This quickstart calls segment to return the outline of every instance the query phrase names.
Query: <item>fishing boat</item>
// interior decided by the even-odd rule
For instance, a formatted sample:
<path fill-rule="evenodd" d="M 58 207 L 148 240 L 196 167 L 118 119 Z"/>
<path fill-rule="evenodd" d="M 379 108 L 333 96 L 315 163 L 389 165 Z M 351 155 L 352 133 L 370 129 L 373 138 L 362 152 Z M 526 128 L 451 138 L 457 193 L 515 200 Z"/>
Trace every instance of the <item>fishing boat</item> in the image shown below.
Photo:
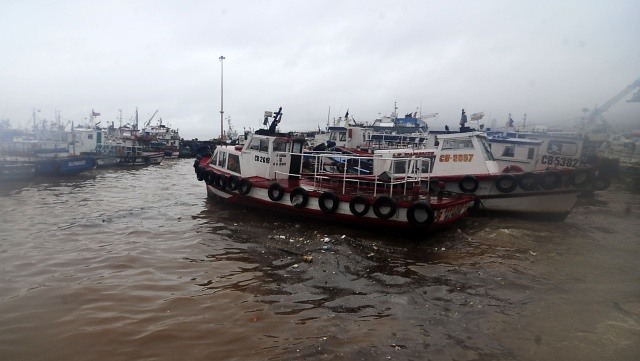
<path fill-rule="evenodd" d="M 142 146 L 123 144 L 125 143 L 114 143 L 106 142 L 97 145 L 96 150 L 97 154 L 96 159 L 98 167 L 121 166 L 138 166 L 157 165 L 161 163 L 165 157 L 165 152 L 143 152 Z"/>
<path fill-rule="evenodd" d="M 345 222 L 352 225 L 375 226 L 413 230 L 430 231 L 450 225 L 464 217 L 476 199 L 474 195 L 440 191 L 431 194 L 428 185 L 429 178 L 421 175 L 425 168 L 429 168 L 430 161 L 416 157 L 378 157 L 373 161 L 372 172 L 349 172 L 344 168 L 340 169 L 334 158 L 336 154 L 323 152 L 304 152 L 305 138 L 275 132 L 281 116 L 281 110 L 274 113 L 265 112 L 265 124 L 273 117 L 269 129 L 261 129 L 250 135 L 244 145 L 224 145 L 216 147 L 212 155 L 198 156 L 194 164 L 197 178 L 205 182 L 208 196 L 243 205 L 298 215 L 320 220 Z M 372 161 L 371 156 L 343 155 L 345 162 L 354 164 Z"/>
<path fill-rule="evenodd" d="M 444 134 L 437 136 L 435 149 L 420 151 L 433 158 L 433 168 L 430 173 L 432 182 L 449 191 L 460 191 L 478 196 L 477 209 L 492 214 L 503 214 L 511 216 L 521 216 L 538 219 L 562 221 L 567 217 L 577 201 L 578 195 L 593 184 L 595 174 L 593 169 L 585 167 L 575 168 L 551 168 L 528 171 L 517 169 L 509 169 L 496 161 L 484 132 L 472 131 L 473 132 Z"/>
<path fill-rule="evenodd" d="M 70 146 L 72 142 L 68 134 L 60 125 L 48 128 L 44 122 L 40 128 L 35 126 L 32 131 L 16 132 L 10 136 L 4 137 L 0 142 L 0 155 L 3 178 L 23 179 L 35 176 L 62 176 L 78 174 L 89 170 L 95 167 L 95 159 L 88 155 L 77 155 Z"/>
<path fill-rule="evenodd" d="M 518 138 L 491 138 L 491 144 L 485 132 L 467 129 L 463 132 L 445 132 L 432 134 L 413 142 L 376 141 L 374 130 L 366 127 L 347 126 L 333 129 L 329 139 L 336 138 L 334 150 L 339 150 L 342 154 L 334 155 L 332 159 L 353 173 L 357 169 L 343 161 L 342 153 L 353 153 L 372 157 L 381 156 L 387 157 L 396 155 L 427 158 L 431 160 L 431 168 L 421 176 L 431 178 L 432 192 L 443 186 L 446 191 L 473 194 L 477 196 L 475 211 L 493 215 L 502 214 L 560 221 L 565 219 L 575 204 L 579 194 L 585 191 L 606 189 L 608 182 L 592 167 L 555 167 L 555 157 L 552 162 L 546 153 L 540 156 L 540 148 L 559 149 L 565 153 L 565 164 L 581 162 L 567 156 L 576 151 L 572 141 L 556 139 L 552 141 Z M 358 166 L 365 169 L 356 171 L 374 173 L 370 162 L 361 161 Z M 537 167 L 538 161 L 545 155 L 547 161 L 544 167 Z"/>

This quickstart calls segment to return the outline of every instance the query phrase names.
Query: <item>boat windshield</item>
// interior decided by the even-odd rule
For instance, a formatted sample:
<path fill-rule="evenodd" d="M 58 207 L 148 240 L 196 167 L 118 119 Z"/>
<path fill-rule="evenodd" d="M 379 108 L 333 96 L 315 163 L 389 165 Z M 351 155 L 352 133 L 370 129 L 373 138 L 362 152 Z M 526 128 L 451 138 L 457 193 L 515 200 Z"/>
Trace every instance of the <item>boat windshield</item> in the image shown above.
<path fill-rule="evenodd" d="M 494 161 L 495 159 L 492 154 L 490 148 L 490 147 L 486 139 L 481 137 L 477 137 L 481 145 L 481 149 L 484 155 L 486 160 L 490 161 Z"/>

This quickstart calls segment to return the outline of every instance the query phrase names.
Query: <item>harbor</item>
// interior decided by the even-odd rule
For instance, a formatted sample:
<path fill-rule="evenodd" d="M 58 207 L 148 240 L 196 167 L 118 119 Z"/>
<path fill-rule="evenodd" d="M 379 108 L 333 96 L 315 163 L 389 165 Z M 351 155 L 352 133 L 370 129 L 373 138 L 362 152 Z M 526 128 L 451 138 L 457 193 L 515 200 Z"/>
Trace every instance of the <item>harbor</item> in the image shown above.
<path fill-rule="evenodd" d="M 4 268 L 0 285 L 0 338 L 2 359 L 66 359 L 111 360 L 156 359 L 382 359 L 633 360 L 639 352 L 638 283 L 640 244 L 637 237 L 640 195 L 631 191 L 623 180 L 615 181 L 608 190 L 582 197 L 564 222 L 534 222 L 506 217 L 471 217 L 424 240 L 325 222 L 313 222 L 206 200 L 203 183 L 194 179 L 192 159 L 169 159 L 154 167 L 94 170 L 68 178 L 0 184 L 0 262 Z"/>
<path fill-rule="evenodd" d="M 21 1 L 2 4 L 0 111 L 0 361 L 346 360 L 455 361 L 637 361 L 640 357 L 640 55 L 635 34 L 640 34 L 639 1 L 489 2 L 362 1 L 180 2 L 173 0 L 105 2 L 69 0 L 62 2 Z"/>

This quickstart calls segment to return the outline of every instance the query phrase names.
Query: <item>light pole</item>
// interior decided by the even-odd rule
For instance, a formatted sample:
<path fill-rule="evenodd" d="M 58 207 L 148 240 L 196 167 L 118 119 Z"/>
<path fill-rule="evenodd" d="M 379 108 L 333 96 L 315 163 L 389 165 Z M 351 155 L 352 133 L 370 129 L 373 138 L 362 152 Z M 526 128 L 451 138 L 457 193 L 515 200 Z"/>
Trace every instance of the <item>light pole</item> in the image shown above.
<path fill-rule="evenodd" d="M 221 108 L 220 112 L 221 116 L 221 131 L 220 140 L 224 142 L 224 127 L 223 116 L 224 112 L 223 107 L 223 61 L 225 58 L 224 56 L 220 56 L 219 59 L 221 63 Z"/>

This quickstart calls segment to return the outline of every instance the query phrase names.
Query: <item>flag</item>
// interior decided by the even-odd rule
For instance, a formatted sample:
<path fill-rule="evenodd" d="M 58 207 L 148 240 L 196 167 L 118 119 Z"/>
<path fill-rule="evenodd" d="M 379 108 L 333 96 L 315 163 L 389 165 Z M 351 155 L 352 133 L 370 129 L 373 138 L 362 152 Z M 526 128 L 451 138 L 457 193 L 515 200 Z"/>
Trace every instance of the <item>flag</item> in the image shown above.
<path fill-rule="evenodd" d="M 93 117 L 100 116 L 100 113 L 98 113 L 93 110 L 92 111 L 91 115 L 92 115 Z"/>

